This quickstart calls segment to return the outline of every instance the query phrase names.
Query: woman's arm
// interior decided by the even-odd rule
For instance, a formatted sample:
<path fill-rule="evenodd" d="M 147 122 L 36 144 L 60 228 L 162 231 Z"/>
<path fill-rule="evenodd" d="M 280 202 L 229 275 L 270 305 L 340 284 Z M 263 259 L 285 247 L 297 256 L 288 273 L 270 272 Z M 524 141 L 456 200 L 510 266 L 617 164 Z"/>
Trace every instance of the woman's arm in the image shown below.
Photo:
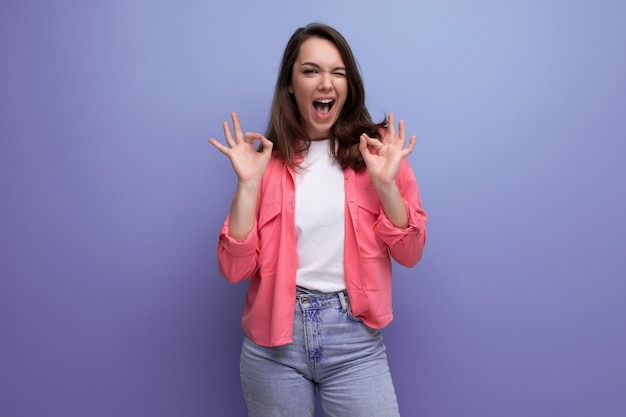
<path fill-rule="evenodd" d="M 220 233 L 217 251 L 219 271 L 229 281 L 234 283 L 242 281 L 252 275 L 257 270 L 257 237 L 254 231 L 256 219 L 256 206 L 262 179 L 271 156 L 272 143 L 260 133 L 242 132 L 239 119 L 236 113 L 232 113 L 234 137 L 227 122 L 222 122 L 227 146 L 210 137 L 209 142 L 221 152 L 228 157 L 238 179 L 237 188 L 231 206 L 229 214 Z M 255 143 L 258 139 L 262 143 L 262 153 L 256 150 Z"/>

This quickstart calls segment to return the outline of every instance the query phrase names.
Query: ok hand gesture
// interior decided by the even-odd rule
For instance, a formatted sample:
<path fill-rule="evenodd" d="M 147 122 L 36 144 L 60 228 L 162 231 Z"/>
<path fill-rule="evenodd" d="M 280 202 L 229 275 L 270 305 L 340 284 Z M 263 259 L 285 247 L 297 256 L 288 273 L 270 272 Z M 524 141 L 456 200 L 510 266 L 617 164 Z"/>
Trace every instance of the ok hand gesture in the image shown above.
<path fill-rule="evenodd" d="M 369 137 L 367 134 L 363 133 L 360 138 L 360 144 L 359 148 L 362 155 L 371 179 L 376 186 L 389 186 L 393 184 L 399 169 L 401 160 L 412 152 L 415 144 L 416 136 L 411 136 L 408 147 L 404 148 L 405 142 L 405 135 L 404 120 L 400 120 L 398 126 L 399 134 L 396 134 L 394 123 L 394 115 L 390 112 L 388 120 L 388 127 L 386 136 L 381 140 Z"/>
<path fill-rule="evenodd" d="M 228 122 L 224 121 L 223 126 L 227 147 L 214 138 L 207 140 L 221 152 L 228 157 L 238 178 L 240 184 L 255 182 L 260 182 L 271 156 L 273 143 L 259 133 L 247 132 L 244 134 L 241 129 L 240 122 L 237 113 L 231 113 L 234 132 L 234 139 Z M 257 140 L 261 142 L 262 148 L 262 152 L 257 152 L 255 143 Z"/>

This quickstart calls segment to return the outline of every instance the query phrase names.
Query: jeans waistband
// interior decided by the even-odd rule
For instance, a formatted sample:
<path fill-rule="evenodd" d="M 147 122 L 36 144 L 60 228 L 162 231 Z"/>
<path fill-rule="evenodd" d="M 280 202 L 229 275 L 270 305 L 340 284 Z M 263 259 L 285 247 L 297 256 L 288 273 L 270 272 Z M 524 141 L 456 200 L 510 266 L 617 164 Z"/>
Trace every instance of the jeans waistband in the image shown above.
<path fill-rule="evenodd" d="M 296 297 L 302 309 L 317 309 L 335 307 L 341 307 L 342 311 L 346 311 L 349 307 L 349 300 L 347 292 L 346 290 L 330 293 L 326 293 L 297 286 L 296 289 Z"/>

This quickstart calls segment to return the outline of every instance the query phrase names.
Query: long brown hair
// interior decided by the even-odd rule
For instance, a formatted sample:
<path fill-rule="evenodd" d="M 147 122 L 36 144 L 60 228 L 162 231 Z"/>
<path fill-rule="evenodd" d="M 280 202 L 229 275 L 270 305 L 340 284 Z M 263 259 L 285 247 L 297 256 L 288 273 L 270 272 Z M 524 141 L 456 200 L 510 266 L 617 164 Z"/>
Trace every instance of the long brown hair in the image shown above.
<path fill-rule="evenodd" d="M 336 29 L 323 24 L 313 23 L 297 29 L 288 41 L 282 59 L 272 104 L 269 124 L 265 135 L 273 144 L 274 155 L 292 167 L 297 167 L 296 154 L 309 148 L 310 140 L 306 132 L 294 96 L 287 91 L 292 82 L 293 66 L 299 54 L 301 45 L 309 38 L 316 37 L 328 40 L 336 46 L 344 62 L 348 84 L 347 97 L 337 121 L 331 129 L 330 138 L 331 151 L 342 168 L 363 169 L 365 165 L 359 150 L 360 135 L 365 132 L 371 137 L 380 137 L 379 128 L 386 126 L 386 118 L 380 123 L 374 123 L 365 105 L 365 93 L 362 78 L 356 61 L 350 47 L 345 39 Z M 298 144 L 298 139 L 302 141 L 302 145 Z"/>

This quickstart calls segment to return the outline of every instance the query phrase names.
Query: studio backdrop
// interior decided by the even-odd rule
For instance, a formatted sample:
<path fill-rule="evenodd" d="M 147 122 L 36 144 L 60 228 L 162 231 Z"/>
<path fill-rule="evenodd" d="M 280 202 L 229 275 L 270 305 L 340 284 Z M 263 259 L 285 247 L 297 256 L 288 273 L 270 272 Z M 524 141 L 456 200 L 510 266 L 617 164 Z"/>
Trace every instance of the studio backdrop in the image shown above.
<path fill-rule="evenodd" d="M 246 131 L 265 131 L 282 49 L 295 29 L 310 22 L 324 22 L 337 28 L 350 42 L 362 70 L 370 113 L 377 122 L 393 111 L 418 138 L 411 160 L 429 219 L 424 259 L 412 270 L 394 264 L 394 321 L 383 331 L 402 414 L 409 417 L 622 417 L 626 415 L 626 217 L 626 135 L 626 4 L 611 0 L 443 1 L 140 1 L 2 1 L 0 15 L 0 415 L 8 417 L 160 417 L 245 416 L 245 407 L 239 382 L 240 320 L 247 284 L 229 285 L 218 274 L 216 255 L 217 233 L 228 211 L 236 180 L 227 159 L 206 142 L 210 136 L 223 140 L 221 125 L 236 110 Z"/>

